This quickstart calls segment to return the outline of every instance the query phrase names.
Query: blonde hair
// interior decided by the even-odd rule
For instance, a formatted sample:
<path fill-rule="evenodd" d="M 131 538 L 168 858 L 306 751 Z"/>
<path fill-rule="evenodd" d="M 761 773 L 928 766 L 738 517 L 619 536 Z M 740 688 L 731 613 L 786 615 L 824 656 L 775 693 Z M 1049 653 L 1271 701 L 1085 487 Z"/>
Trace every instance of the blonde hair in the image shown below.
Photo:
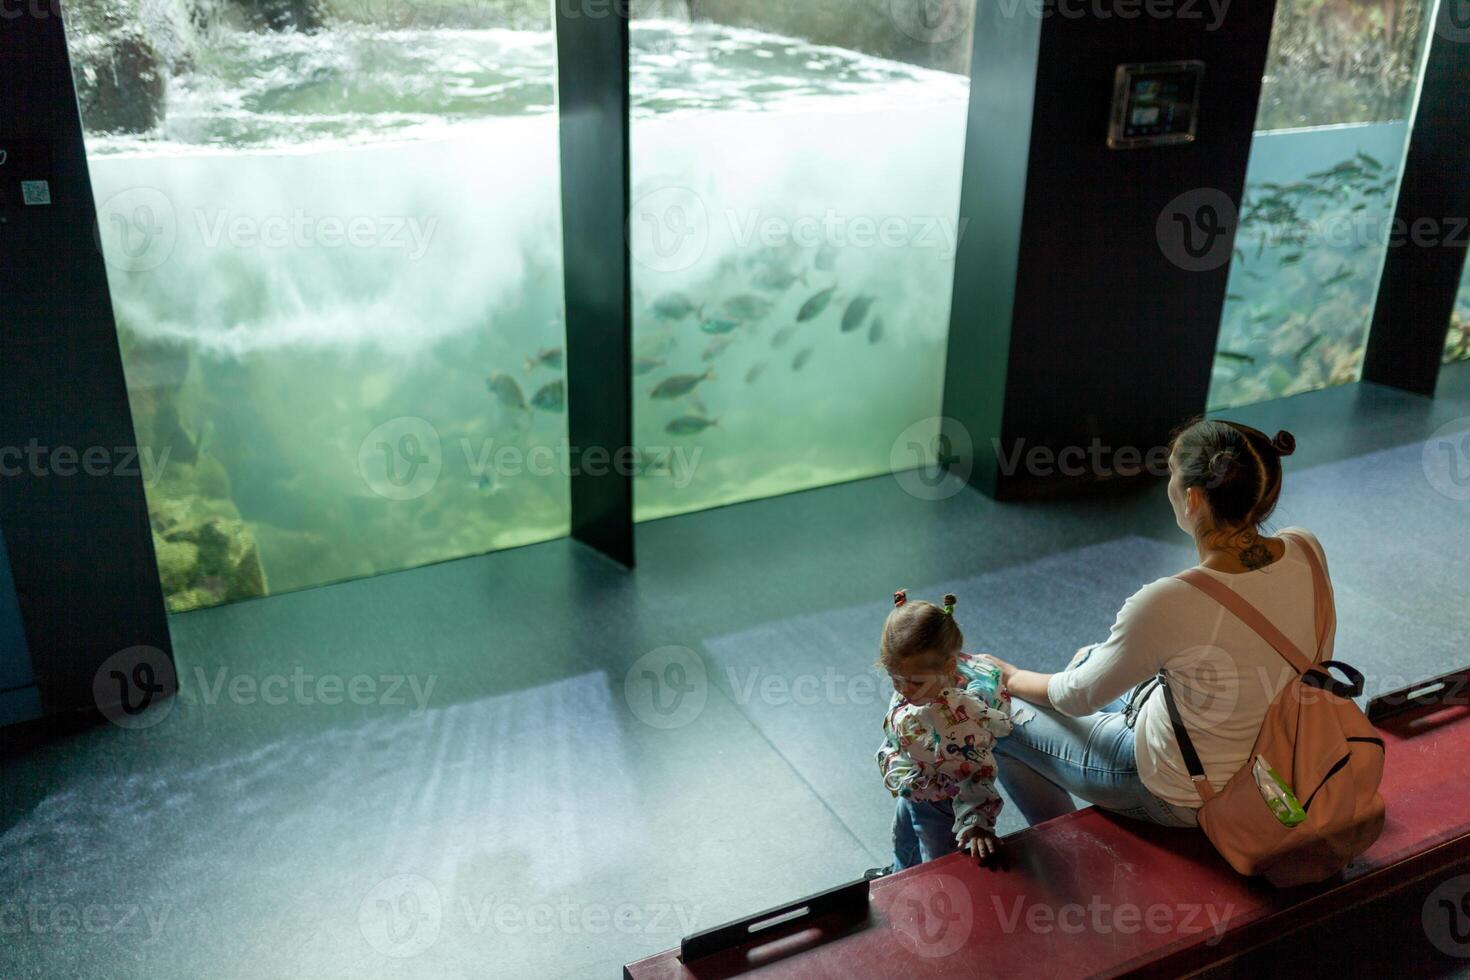
<path fill-rule="evenodd" d="M 894 595 L 895 607 L 885 621 L 881 635 L 878 665 L 891 672 L 896 670 L 902 662 L 917 656 L 928 657 L 936 668 L 959 652 L 963 645 L 963 635 L 952 613 L 958 599 L 952 594 L 945 594 L 943 607 L 921 600 L 907 601 L 906 590 L 900 590 Z"/>

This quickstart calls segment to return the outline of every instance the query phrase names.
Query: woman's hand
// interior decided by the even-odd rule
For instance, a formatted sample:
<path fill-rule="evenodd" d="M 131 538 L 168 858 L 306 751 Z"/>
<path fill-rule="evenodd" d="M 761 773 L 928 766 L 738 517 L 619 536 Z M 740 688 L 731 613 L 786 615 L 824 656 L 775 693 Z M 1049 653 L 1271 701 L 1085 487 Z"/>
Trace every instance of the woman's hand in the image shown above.
<path fill-rule="evenodd" d="M 963 829 L 959 836 L 959 843 L 979 864 L 994 869 L 999 863 L 1001 855 L 999 838 L 992 832 L 983 829 L 975 825 Z"/>
<path fill-rule="evenodd" d="M 1009 687 L 1012 678 L 1018 669 L 1013 665 L 998 658 L 990 654 L 982 654 L 978 654 L 979 658 L 990 662 L 1000 669 L 1002 678 L 1002 683 Z"/>
<path fill-rule="evenodd" d="M 1047 685 L 1051 675 L 1038 673 L 1017 667 L 989 654 L 978 654 L 978 656 L 996 665 L 1001 671 L 1002 683 L 1007 691 L 1015 698 L 1046 707 L 1050 706 Z"/>

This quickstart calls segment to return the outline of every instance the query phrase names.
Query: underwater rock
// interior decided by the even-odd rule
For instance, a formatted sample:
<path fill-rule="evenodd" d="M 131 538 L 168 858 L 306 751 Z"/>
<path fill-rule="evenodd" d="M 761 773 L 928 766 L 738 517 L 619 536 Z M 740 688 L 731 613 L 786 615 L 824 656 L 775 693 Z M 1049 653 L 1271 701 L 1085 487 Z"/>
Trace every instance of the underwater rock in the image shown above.
<path fill-rule="evenodd" d="M 187 590 L 195 575 L 199 558 L 199 547 L 191 541 L 183 540 L 170 541 L 154 534 L 154 545 L 160 578 L 165 594 L 171 597 L 176 594 Z"/>
<path fill-rule="evenodd" d="M 242 520 L 214 516 L 193 524 L 186 519 L 189 502 L 168 499 L 152 510 L 156 556 L 169 612 L 183 612 L 198 608 L 267 594 L 266 578 L 253 536 Z"/>
<path fill-rule="evenodd" d="M 185 430 L 180 419 L 177 402 L 173 399 L 158 400 L 150 425 L 151 431 L 145 439 L 140 432 L 139 442 L 154 450 L 154 458 L 158 459 L 164 447 L 169 450 L 168 463 L 193 464 L 199 461 L 197 445 Z"/>
<path fill-rule="evenodd" d="M 193 485 L 201 496 L 211 500 L 232 501 L 233 492 L 231 486 L 228 471 L 218 460 L 210 456 L 200 456 L 189 472 L 193 479 Z"/>
<path fill-rule="evenodd" d="M 197 540 L 199 547 L 199 569 L 207 576 L 218 576 L 224 580 L 227 587 L 225 599 L 245 598 L 265 594 L 265 579 L 254 541 L 243 521 L 232 521 L 216 518 L 207 522 L 199 528 Z"/>
<path fill-rule="evenodd" d="M 1447 336 L 1444 358 L 1445 364 L 1465 359 L 1470 359 L 1470 318 L 1463 318 L 1457 311 Z"/>
<path fill-rule="evenodd" d="M 314 32 L 319 30 L 325 25 L 325 6 L 318 0 L 229 0 L 243 14 L 247 27 L 256 30 Z"/>
<path fill-rule="evenodd" d="M 74 73 L 80 110 L 85 130 L 90 133 L 142 133 L 151 130 L 162 120 L 166 107 L 166 68 L 162 58 L 145 37 L 134 28 L 107 36 L 90 38 L 91 43 L 77 45 L 74 56 L 78 62 Z"/>

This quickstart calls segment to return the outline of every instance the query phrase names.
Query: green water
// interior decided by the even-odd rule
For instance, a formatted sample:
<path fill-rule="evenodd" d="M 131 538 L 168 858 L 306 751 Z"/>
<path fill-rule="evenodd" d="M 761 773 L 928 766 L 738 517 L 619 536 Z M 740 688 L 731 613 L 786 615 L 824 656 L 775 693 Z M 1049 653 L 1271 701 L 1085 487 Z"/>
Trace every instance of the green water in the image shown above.
<path fill-rule="evenodd" d="M 667 468 L 640 475 L 635 500 L 640 520 L 882 473 L 914 465 L 900 436 L 912 426 L 937 434 L 955 253 L 968 83 L 964 78 L 774 39 L 751 50 L 718 30 L 696 27 L 633 47 L 633 217 L 636 353 L 650 372 L 635 380 L 635 432 L 639 445 L 666 445 L 685 452 Z M 657 70 L 670 63 L 687 67 L 702 104 L 670 110 Z M 656 384 L 667 375 L 700 376 L 714 372 L 685 398 L 654 398 Z M 718 98 L 744 76 L 760 96 L 785 89 L 781 100 Z"/>
<path fill-rule="evenodd" d="M 1408 124 L 1399 122 L 1257 134 L 1254 138 L 1209 398 L 1210 409 L 1226 408 L 1354 381 L 1360 372 L 1384 257 L 1391 245 L 1399 165 L 1407 138 Z"/>
<path fill-rule="evenodd" d="M 170 71 L 164 117 L 144 135 L 88 135 L 90 166 L 140 446 L 147 459 L 149 502 L 165 591 L 175 611 L 364 576 L 561 536 L 568 532 L 559 169 L 552 36 L 548 30 L 376 30 L 346 23 L 312 35 L 215 29 Z M 640 519 L 881 472 L 902 429 L 938 413 L 964 123 L 965 79 L 747 31 L 652 22 L 634 25 L 635 198 L 675 186 L 697 195 L 716 221 L 698 258 L 673 270 L 634 235 L 636 270 L 638 512 Z M 844 221 L 904 221 L 904 241 L 771 245 L 725 220 L 726 211 L 790 221 L 837 212 Z M 707 360 L 703 318 L 663 316 L 674 291 L 711 313 L 734 300 L 740 315 L 723 351 Z M 716 373 L 679 399 L 651 399 L 654 385 L 713 366 Z M 776 338 L 815 293 L 831 287 L 829 307 L 779 344 Z M 857 299 L 870 310 L 850 332 L 840 324 Z"/>

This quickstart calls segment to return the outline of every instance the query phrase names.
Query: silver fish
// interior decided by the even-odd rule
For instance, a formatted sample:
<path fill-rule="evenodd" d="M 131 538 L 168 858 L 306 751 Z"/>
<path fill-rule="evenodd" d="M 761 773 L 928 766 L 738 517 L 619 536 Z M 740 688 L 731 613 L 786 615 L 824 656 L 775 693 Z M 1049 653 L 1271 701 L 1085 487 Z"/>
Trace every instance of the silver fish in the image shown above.
<path fill-rule="evenodd" d="M 797 353 L 792 363 L 792 371 L 800 371 L 809 360 L 813 352 L 813 348 L 805 348 Z"/>
<path fill-rule="evenodd" d="M 669 320 L 683 320 L 699 309 L 688 296 L 678 291 L 660 296 L 653 304 L 653 311 L 660 319 Z"/>
<path fill-rule="evenodd" d="M 518 382 L 508 374 L 496 372 L 487 379 L 487 387 L 489 391 L 496 399 L 499 404 L 506 408 L 519 411 L 526 411 L 527 405 L 523 392 Z"/>
<path fill-rule="evenodd" d="M 674 419 L 667 425 L 665 431 L 674 435 L 696 435 L 718 424 L 715 420 L 694 416 L 685 416 Z"/>
<path fill-rule="evenodd" d="M 633 454 L 632 467 L 634 474 L 638 476 L 657 475 L 667 475 L 673 472 L 669 450 L 653 451 L 634 449 Z"/>
<path fill-rule="evenodd" d="M 775 349 L 779 349 L 787 344 L 795 334 L 797 329 L 795 325 L 788 325 L 780 330 L 773 336 L 771 346 Z"/>
<path fill-rule="evenodd" d="M 861 327 L 871 310 L 876 298 L 871 296 L 859 296 L 850 302 L 843 316 L 841 323 L 841 332 L 850 332 Z"/>
<path fill-rule="evenodd" d="M 817 292 L 805 302 L 799 311 L 797 317 L 797 322 L 801 323 L 809 321 L 820 315 L 829 305 L 836 291 L 836 285 Z"/>
<path fill-rule="evenodd" d="M 871 344 L 876 344 L 882 341 L 885 333 L 882 315 L 874 317 L 868 333 L 868 342 Z"/>
<path fill-rule="evenodd" d="M 720 356 L 733 342 L 735 338 L 729 335 L 713 337 L 701 355 L 701 360 L 708 363 Z"/>
<path fill-rule="evenodd" d="M 763 361 L 752 366 L 745 376 L 745 382 L 748 384 L 754 383 L 762 374 L 767 366 Z"/>
<path fill-rule="evenodd" d="M 560 379 L 544 386 L 535 393 L 531 400 L 532 406 L 541 410 L 551 412 L 562 412 L 565 407 L 565 381 Z"/>
<path fill-rule="evenodd" d="M 655 399 L 671 400 L 683 397 L 693 391 L 700 383 L 713 377 L 713 370 L 711 369 L 700 375 L 686 374 L 673 376 L 659 383 L 651 392 L 651 397 Z"/>
<path fill-rule="evenodd" d="M 561 369 L 563 365 L 563 348 L 557 347 L 555 348 L 544 348 L 540 350 L 532 357 L 527 359 L 527 371 L 532 372 L 537 368 L 543 366 L 554 369 Z"/>

